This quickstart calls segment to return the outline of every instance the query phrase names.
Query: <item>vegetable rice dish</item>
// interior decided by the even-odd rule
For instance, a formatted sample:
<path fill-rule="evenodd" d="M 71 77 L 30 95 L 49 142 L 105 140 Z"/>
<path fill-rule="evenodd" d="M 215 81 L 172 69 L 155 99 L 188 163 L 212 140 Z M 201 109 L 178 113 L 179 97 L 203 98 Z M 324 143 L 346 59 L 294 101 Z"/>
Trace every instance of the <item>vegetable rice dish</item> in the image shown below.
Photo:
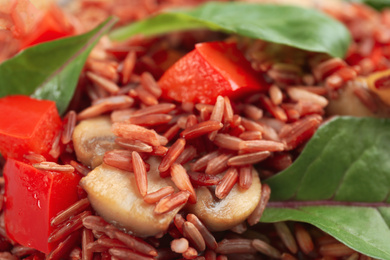
<path fill-rule="evenodd" d="M 0 259 L 144 260 L 195 259 L 199 260 L 270 259 L 292 260 L 297 259 L 349 260 L 390 259 L 390 164 L 389 156 L 390 134 L 390 8 L 373 1 L 268 1 L 140 0 L 128 1 L 84 0 L 54 3 L 47 1 L 13 0 L 0 5 Z"/>

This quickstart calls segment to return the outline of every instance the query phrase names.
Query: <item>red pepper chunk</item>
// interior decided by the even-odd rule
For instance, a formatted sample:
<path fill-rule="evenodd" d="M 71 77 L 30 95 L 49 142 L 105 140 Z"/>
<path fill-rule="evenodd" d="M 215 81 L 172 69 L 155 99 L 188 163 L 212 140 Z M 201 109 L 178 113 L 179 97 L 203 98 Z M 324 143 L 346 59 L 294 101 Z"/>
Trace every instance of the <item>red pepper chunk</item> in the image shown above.
<path fill-rule="evenodd" d="M 39 170 L 25 163 L 12 159 L 8 159 L 5 165 L 3 173 L 5 180 L 5 195 L 6 199 L 4 215 L 7 234 L 13 240 L 25 246 L 34 248 L 45 253 L 49 253 L 57 246 L 58 242 L 48 243 L 48 239 L 53 229 L 50 224 L 51 219 L 61 211 L 73 204 L 78 200 L 77 186 L 80 180 L 80 176 L 74 173 L 67 172 L 63 173 Z"/>
<path fill-rule="evenodd" d="M 37 23 L 34 27 L 27 35 L 27 36 L 21 39 L 21 50 L 31 46 L 41 43 L 73 35 L 74 33 L 74 29 L 72 25 L 67 20 L 63 12 L 59 8 L 52 4 L 46 11 L 41 19 Z"/>
<path fill-rule="evenodd" d="M 163 91 L 163 97 L 181 102 L 206 103 L 214 103 L 218 95 L 227 96 L 232 99 L 236 99 L 248 94 L 268 90 L 268 84 L 261 75 L 255 73 L 250 64 L 238 49 L 235 43 L 217 42 L 208 42 L 195 45 L 195 49 L 186 55 L 178 61 L 166 71 L 159 81 L 159 84 Z"/>
<path fill-rule="evenodd" d="M 0 99 L 0 109 L 1 113 L 0 128 L 0 153 L 6 158 L 15 158 L 21 160 L 23 159 L 23 155 L 29 152 L 33 152 L 44 156 L 48 159 L 53 159 L 49 153 L 51 149 L 54 140 L 61 128 L 61 121 L 54 102 L 45 100 L 38 100 L 25 96 L 17 95 L 5 97 Z"/>

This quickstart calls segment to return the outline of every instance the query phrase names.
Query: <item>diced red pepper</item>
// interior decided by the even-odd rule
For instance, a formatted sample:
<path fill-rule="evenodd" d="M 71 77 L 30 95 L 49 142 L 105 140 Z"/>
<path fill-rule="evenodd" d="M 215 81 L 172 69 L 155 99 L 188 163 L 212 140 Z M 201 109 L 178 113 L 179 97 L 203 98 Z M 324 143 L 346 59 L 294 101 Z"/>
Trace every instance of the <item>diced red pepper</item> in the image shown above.
<path fill-rule="evenodd" d="M 37 23 L 34 27 L 21 42 L 21 49 L 23 49 L 40 43 L 49 41 L 72 35 L 74 34 L 74 30 L 65 17 L 63 13 L 59 8 L 53 5 L 48 8 L 43 16 Z"/>
<path fill-rule="evenodd" d="M 34 26 L 36 25 L 42 14 L 42 11 L 38 9 L 28 0 L 11 0 L 7 3 L 8 5 L 5 11 L 9 15 L 11 24 L 13 24 L 10 29 L 11 29 L 13 33 L 16 38 L 21 38 L 26 36 L 29 32 L 33 30 Z"/>
<path fill-rule="evenodd" d="M 52 147 L 53 142 L 60 130 L 62 124 L 55 103 L 52 101 L 34 99 L 27 96 L 17 95 L 5 97 L 0 99 L 0 109 L 2 116 L 0 122 L 0 153 L 6 158 L 14 158 L 22 160 L 25 153 L 32 152 L 43 155 L 46 159 L 53 159 L 49 153 Z"/>
<path fill-rule="evenodd" d="M 159 81 L 164 97 L 178 101 L 186 102 L 214 103 L 218 95 L 227 96 L 231 98 L 238 98 L 251 93 L 267 90 L 268 86 L 263 77 L 253 71 L 250 64 L 238 49 L 235 43 L 217 42 L 209 42 L 205 43 L 196 44 L 194 50 L 186 55 L 178 61 L 166 71 Z"/>
<path fill-rule="evenodd" d="M 63 173 L 39 170 L 25 163 L 12 159 L 8 159 L 5 165 L 3 172 L 5 180 L 5 195 L 6 199 L 4 215 L 7 234 L 13 240 L 25 246 L 34 248 L 45 253 L 49 253 L 59 243 L 48 243 L 48 238 L 53 229 L 50 224 L 51 219 L 61 211 L 67 208 L 78 200 L 77 186 L 80 180 L 80 176 L 74 173 L 68 172 Z"/>
<path fill-rule="evenodd" d="M 370 52 L 367 56 L 366 56 L 361 53 L 355 47 L 350 48 L 349 53 L 347 53 L 347 55 L 345 59 L 349 65 L 361 65 L 361 62 L 365 60 L 371 61 L 372 69 L 374 71 L 380 71 L 385 70 L 388 68 L 386 60 L 387 60 L 389 55 L 387 45 L 378 43 L 375 43 Z"/>

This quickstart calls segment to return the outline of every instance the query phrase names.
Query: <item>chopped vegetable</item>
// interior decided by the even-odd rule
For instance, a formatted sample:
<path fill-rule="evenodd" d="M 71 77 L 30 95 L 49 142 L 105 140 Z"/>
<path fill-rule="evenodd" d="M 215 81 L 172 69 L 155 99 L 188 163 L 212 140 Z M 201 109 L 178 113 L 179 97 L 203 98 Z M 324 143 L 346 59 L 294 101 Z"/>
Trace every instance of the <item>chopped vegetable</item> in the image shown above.
<path fill-rule="evenodd" d="M 48 42 L 31 47 L 16 55 L 12 58 L 0 64 L 0 97 L 18 94 L 29 95 L 33 94 L 35 98 L 52 100 L 56 102 L 59 113 L 63 114 L 66 110 L 73 96 L 81 71 L 90 52 L 98 41 L 109 29 L 117 20 L 111 17 L 94 29 L 84 34 L 55 41 Z"/>
<path fill-rule="evenodd" d="M 384 119 L 344 117 L 336 117 L 329 121 L 319 128 L 315 135 L 306 145 L 305 149 L 291 167 L 266 180 L 272 191 L 270 202 L 267 206 L 261 221 L 268 222 L 274 222 L 287 220 L 307 222 L 318 226 L 350 247 L 356 250 L 364 250 L 365 254 L 380 259 L 390 259 L 390 251 L 388 245 L 390 240 L 389 225 L 390 221 L 389 206 L 390 168 L 388 150 L 390 143 L 389 133 L 390 129 L 390 119 Z M 344 152 L 348 146 L 348 153 Z"/>
<path fill-rule="evenodd" d="M 22 38 L 26 36 L 33 28 L 37 23 L 40 18 L 41 14 L 41 10 L 37 8 L 28 0 L 10 0 L 8 3 L 9 7 L 4 10 L 9 16 L 10 21 L 13 26 L 8 25 L 7 27 L 7 22 L 5 28 L 11 29 L 12 32 L 16 38 Z M 6 21 L 6 19 L 2 19 L 2 23 Z"/>
<path fill-rule="evenodd" d="M 386 71 L 382 71 L 376 72 L 371 74 L 365 79 L 368 87 L 371 91 L 378 95 L 378 96 L 382 101 L 388 105 L 390 105 L 390 75 L 390 70 L 384 70 Z"/>
<path fill-rule="evenodd" d="M 62 138 L 55 138 L 67 148 L 60 152 L 59 163 L 45 162 L 43 156 L 29 152 L 24 160 L 38 163 L 31 166 L 11 157 L 0 159 L 0 172 L 8 171 L 0 181 L 0 200 L 5 202 L 1 212 L 4 229 L 13 228 L 8 236 L 3 229 L 0 238 L 13 243 L 0 254 L 0 258 L 47 259 L 98 259 L 207 258 L 249 258 L 360 259 L 367 258 L 390 259 L 389 201 L 388 160 L 388 120 L 372 119 L 362 122 L 349 117 L 333 125 L 329 112 L 380 116 L 390 110 L 387 104 L 390 62 L 389 45 L 390 11 L 379 12 L 357 4 L 321 5 L 324 11 L 344 23 L 350 30 L 353 42 L 349 43 L 349 33 L 340 23 L 318 11 L 290 6 L 240 3 L 210 3 L 186 10 L 162 10 L 174 3 L 179 7 L 187 1 L 161 0 L 152 5 L 135 1 L 113 0 L 102 3 L 85 3 L 73 14 L 77 32 L 88 30 L 112 14 L 120 16 L 120 26 L 153 13 L 159 14 L 112 34 L 118 36 L 142 34 L 125 42 L 115 43 L 104 37 L 90 52 L 96 42 L 114 21 L 110 19 L 89 33 L 33 46 L 0 65 L 0 96 L 22 94 L 55 101 L 61 114 L 71 108 L 72 114 L 64 118 Z M 52 192 L 63 191 L 50 176 L 73 174 L 74 168 L 85 176 L 75 188 L 69 188 L 61 196 L 66 198 L 77 189 L 81 199 L 52 218 L 46 235 L 35 237 L 47 226 L 52 202 L 61 200 Z M 37 190 L 52 184 L 44 193 L 49 213 L 36 220 L 42 200 Z M 194 28 L 207 29 L 166 35 L 160 33 Z M 3 43 L 4 57 L 12 57 L 19 46 L 9 51 Z M 28 36 L 29 23 L 20 23 Z M 258 221 L 283 223 L 258 225 Z M 180 239 L 188 242 L 180 246 L 175 245 Z M 48 243 L 63 241 L 55 248 Z M 10 0 L 25 4 L 30 0 Z M 14 215 L 4 220 L 8 210 Z M 23 19 L 25 13 L 13 13 Z M 29 218 L 32 206 L 34 221 Z M 257 173 L 252 167 L 259 162 Z M 342 60 L 348 48 L 348 59 Z M 16 200 L 19 211 L 13 209 Z M 194 5 L 205 1 L 194 0 Z"/>
<path fill-rule="evenodd" d="M 53 159 L 50 152 L 55 138 L 58 134 L 62 125 L 61 120 L 57 111 L 56 104 L 52 101 L 42 100 L 38 100 L 25 96 L 17 95 L 5 97 L 0 99 L 0 110 L 3 116 L 0 122 L 0 153 L 6 158 L 8 157 L 22 160 L 24 154 L 31 152 L 42 155 L 48 159 Z"/>
<path fill-rule="evenodd" d="M 159 81 L 159 84 L 163 91 L 163 96 L 170 99 L 183 102 L 189 102 L 214 103 L 218 95 L 226 96 L 236 99 L 248 94 L 260 91 L 264 91 L 268 89 L 268 85 L 262 77 L 255 74 L 249 63 L 234 43 L 219 42 L 197 43 L 194 50 L 186 55 L 166 71 Z"/>
<path fill-rule="evenodd" d="M 111 128 L 111 122 L 109 117 L 102 117 L 104 116 L 83 120 L 75 127 L 72 138 L 75 152 L 78 160 L 87 166 L 94 168 L 100 165 L 103 161 L 103 157 L 106 152 L 118 148 L 114 141 L 116 136 L 112 133 Z M 91 131 L 92 128 L 95 131 Z"/>
<path fill-rule="evenodd" d="M 227 1 L 221 2 L 213 1 L 188 10 L 184 8 L 178 9 L 167 9 L 161 12 L 157 15 L 119 28 L 114 30 L 110 33 L 110 37 L 115 40 L 125 40 L 135 35 L 152 36 L 171 32 L 203 28 L 233 34 L 235 34 L 255 39 L 260 39 L 271 42 L 282 44 L 309 51 L 326 53 L 335 57 L 344 57 L 350 43 L 350 34 L 347 29 L 343 24 L 327 15 L 312 8 L 306 8 L 290 5 L 266 4 L 245 3 L 244 1 Z"/>
<path fill-rule="evenodd" d="M 46 253 L 49 253 L 59 243 L 48 243 L 48 239 L 51 233 L 54 229 L 50 224 L 51 219 L 56 216 L 59 212 L 67 208 L 78 200 L 77 186 L 80 180 L 80 176 L 71 172 L 61 172 L 45 171 L 39 170 L 25 163 L 9 158 L 8 159 L 3 172 L 6 184 L 5 193 L 6 199 L 4 219 L 7 224 L 6 229 L 9 237 L 24 246 L 31 247 Z"/>
<path fill-rule="evenodd" d="M 252 169 L 252 174 L 253 182 L 249 189 L 245 190 L 236 185 L 232 189 L 228 194 L 227 197 L 221 200 L 215 198 L 207 187 L 198 187 L 196 192 L 199 201 L 203 203 L 197 203 L 189 206 L 189 211 L 193 213 L 212 231 L 223 231 L 234 227 L 243 222 L 254 210 L 260 201 L 261 193 L 261 185 L 258 173 L 255 169 Z M 222 173 L 219 177 L 223 177 Z"/>
<path fill-rule="evenodd" d="M 136 180 L 133 172 L 124 171 L 107 165 L 103 164 L 96 168 L 81 180 L 81 184 L 88 194 L 88 198 L 96 212 L 109 221 L 115 221 L 121 227 L 125 228 L 138 236 L 145 237 L 160 234 L 166 230 L 176 214 L 184 205 L 184 203 L 171 211 L 165 213 L 159 214 L 154 213 L 155 204 L 145 202 L 138 189 Z M 149 192 L 154 192 L 162 188 L 169 186 L 174 187 L 173 182 L 168 179 L 161 179 L 158 171 L 159 159 L 151 158 L 148 162 L 151 168 L 148 174 L 148 188 Z"/>
<path fill-rule="evenodd" d="M 74 30 L 65 17 L 62 11 L 53 5 L 48 8 L 43 16 L 37 23 L 31 31 L 22 39 L 21 44 L 21 49 L 23 49 L 40 43 L 49 41 L 72 35 Z"/>

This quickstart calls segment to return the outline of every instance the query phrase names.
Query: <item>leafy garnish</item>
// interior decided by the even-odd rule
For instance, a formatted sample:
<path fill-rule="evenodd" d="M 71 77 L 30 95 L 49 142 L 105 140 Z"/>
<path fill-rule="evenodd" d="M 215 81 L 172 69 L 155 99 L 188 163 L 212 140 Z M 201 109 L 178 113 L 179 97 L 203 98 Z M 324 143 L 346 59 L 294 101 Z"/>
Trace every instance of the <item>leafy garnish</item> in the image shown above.
<path fill-rule="evenodd" d="M 261 220 L 265 222 L 273 222 L 290 220 L 310 223 L 318 227 L 355 250 L 367 255 L 382 259 L 390 259 L 390 197 L 390 162 L 389 158 L 390 136 L 390 120 L 386 119 L 339 117 L 323 125 L 307 144 L 303 152 L 290 167 L 266 181 L 270 186 L 272 190 L 271 200 Z"/>
<path fill-rule="evenodd" d="M 262 39 L 271 42 L 288 45 L 301 49 L 310 51 L 327 53 L 333 56 L 340 57 L 344 57 L 350 42 L 350 35 L 347 29 L 341 23 L 321 12 L 313 9 L 307 9 L 295 6 L 270 5 L 266 5 L 232 2 L 221 3 L 215 2 L 211 2 L 194 9 L 170 10 L 145 20 L 114 30 L 109 36 L 115 40 L 124 40 L 134 35 L 139 34 L 147 36 L 161 34 L 174 31 L 198 28 L 205 28 L 230 33 L 235 33 L 239 35 L 257 39 Z"/>
<path fill-rule="evenodd" d="M 382 9 L 390 7 L 390 0 L 349 0 L 352 2 L 356 2 L 365 4 L 370 6 L 378 10 L 382 10 Z"/>
<path fill-rule="evenodd" d="M 64 113 L 72 97 L 82 69 L 89 54 L 92 49 L 98 41 L 111 27 L 117 20 L 113 18 L 109 18 L 96 28 L 85 34 L 40 44 L 27 49 L 21 52 L 14 57 L 6 61 L 0 65 L 0 97 L 8 95 L 17 94 L 31 95 L 36 98 L 52 100 L 56 102 L 60 114 Z"/>

